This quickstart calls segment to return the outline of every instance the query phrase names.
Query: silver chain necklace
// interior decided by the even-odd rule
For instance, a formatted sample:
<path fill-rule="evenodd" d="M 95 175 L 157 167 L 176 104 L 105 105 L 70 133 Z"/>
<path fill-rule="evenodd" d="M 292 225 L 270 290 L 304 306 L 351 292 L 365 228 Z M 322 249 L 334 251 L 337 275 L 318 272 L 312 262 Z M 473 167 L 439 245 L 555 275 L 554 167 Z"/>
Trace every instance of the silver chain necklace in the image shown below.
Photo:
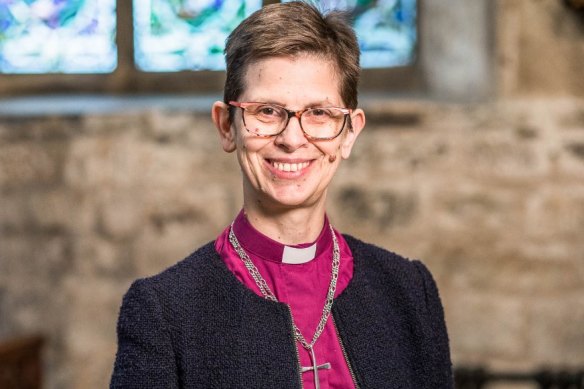
<path fill-rule="evenodd" d="M 326 299 L 321 318 L 319 322 L 311 342 L 308 343 L 297 326 L 292 316 L 292 323 L 295 340 L 301 344 L 311 355 L 313 366 L 310 370 L 314 370 L 315 382 L 315 387 L 319 389 L 318 370 L 321 367 L 317 365 L 313 347 L 324 329 L 332 308 L 338 278 L 340 263 L 340 251 L 337 239 L 331 224 L 329 226 L 333 241 L 333 249 L 332 272 Z M 229 240 L 234 249 L 237 253 L 260 290 L 265 299 L 277 302 L 279 302 L 258 270 L 240 244 L 235 235 L 232 222 L 229 233 Z"/>

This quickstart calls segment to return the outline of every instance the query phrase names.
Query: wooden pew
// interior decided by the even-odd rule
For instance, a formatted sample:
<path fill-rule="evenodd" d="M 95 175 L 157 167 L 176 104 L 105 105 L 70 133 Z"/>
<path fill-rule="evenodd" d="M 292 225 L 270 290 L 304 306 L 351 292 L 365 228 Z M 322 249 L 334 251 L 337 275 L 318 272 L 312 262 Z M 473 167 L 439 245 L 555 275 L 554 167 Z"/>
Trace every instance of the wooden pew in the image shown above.
<path fill-rule="evenodd" d="M 42 388 L 42 360 L 41 353 L 44 342 L 43 336 L 31 336 L 22 338 L 7 340 L 0 342 L 0 388 L 11 389 L 38 389 Z"/>

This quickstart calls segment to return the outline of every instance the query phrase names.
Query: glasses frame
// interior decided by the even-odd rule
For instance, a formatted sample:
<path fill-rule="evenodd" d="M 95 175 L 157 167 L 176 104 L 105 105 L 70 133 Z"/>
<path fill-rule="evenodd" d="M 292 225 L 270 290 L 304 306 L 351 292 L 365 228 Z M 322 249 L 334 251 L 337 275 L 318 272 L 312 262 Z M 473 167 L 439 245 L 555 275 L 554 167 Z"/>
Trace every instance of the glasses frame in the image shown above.
<path fill-rule="evenodd" d="M 305 137 L 310 140 L 321 141 L 333 140 L 334 139 L 341 135 L 347 125 L 347 117 L 349 117 L 349 128 L 350 126 L 350 116 L 352 113 L 352 109 L 339 107 L 311 107 L 295 111 L 286 108 L 277 104 L 258 102 L 244 102 L 230 101 L 228 105 L 242 109 L 242 118 L 245 129 L 253 135 L 263 138 L 268 138 L 280 135 L 288 126 L 290 120 L 293 116 L 297 118 L 301 129 Z M 287 119 L 284 126 L 282 128 L 278 133 L 269 135 L 259 134 L 253 132 L 248 129 L 245 120 L 245 114 L 246 108 L 252 105 L 256 105 L 257 104 L 263 104 L 276 107 L 281 109 L 287 113 Z M 302 127 L 301 116 L 307 111 L 314 109 L 318 109 L 321 108 L 333 108 L 342 112 L 344 116 L 343 124 L 339 132 L 335 135 L 331 137 L 315 137 L 308 134 Z"/>

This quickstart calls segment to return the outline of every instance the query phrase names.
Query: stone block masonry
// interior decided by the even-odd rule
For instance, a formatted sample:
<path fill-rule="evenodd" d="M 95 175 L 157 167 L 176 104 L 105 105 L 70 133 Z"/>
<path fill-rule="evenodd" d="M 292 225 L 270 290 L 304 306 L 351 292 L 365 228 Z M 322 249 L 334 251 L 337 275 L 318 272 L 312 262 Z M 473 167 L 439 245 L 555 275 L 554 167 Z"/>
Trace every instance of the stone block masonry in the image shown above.
<path fill-rule="evenodd" d="M 415 101 L 393 101 L 389 107 L 378 106 L 371 108 L 371 121 L 359 139 L 351 159 L 344 163 L 329 192 L 329 215 L 337 228 L 412 258 L 422 258 L 435 275 L 444 301 L 455 363 L 478 363 L 493 367 L 528 368 L 544 365 L 584 366 L 584 192 L 584 159 L 580 149 L 584 141 L 584 101 L 577 99 L 546 99 L 536 98 L 468 105 Z M 116 349 L 115 326 L 121 297 L 133 279 L 160 272 L 218 234 L 231 221 L 241 206 L 241 179 L 235 156 L 223 153 L 208 115 L 185 112 L 151 110 L 138 114 L 122 114 L 0 119 L 0 338 L 38 332 L 49 336 L 46 358 L 47 388 L 106 388 Z M 409 120 L 400 120 L 394 112 L 406 112 Z"/>

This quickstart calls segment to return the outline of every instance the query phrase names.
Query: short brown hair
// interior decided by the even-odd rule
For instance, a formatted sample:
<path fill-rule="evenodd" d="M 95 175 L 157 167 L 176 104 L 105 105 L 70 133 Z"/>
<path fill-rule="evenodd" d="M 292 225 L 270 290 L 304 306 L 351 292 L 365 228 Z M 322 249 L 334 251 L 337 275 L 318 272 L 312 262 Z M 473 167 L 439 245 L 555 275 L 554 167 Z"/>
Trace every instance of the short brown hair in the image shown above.
<path fill-rule="evenodd" d="M 357 90 L 360 72 L 359 60 L 360 52 L 355 34 L 348 21 L 345 13 L 335 11 L 324 14 L 313 5 L 298 1 L 268 5 L 252 14 L 237 27 L 229 36 L 226 43 L 225 54 L 227 67 L 224 94 L 224 103 L 237 100 L 244 90 L 244 77 L 249 65 L 260 60 L 272 57 L 293 56 L 304 54 L 315 55 L 331 61 L 337 72 L 341 97 L 347 108 L 357 108 Z"/>

